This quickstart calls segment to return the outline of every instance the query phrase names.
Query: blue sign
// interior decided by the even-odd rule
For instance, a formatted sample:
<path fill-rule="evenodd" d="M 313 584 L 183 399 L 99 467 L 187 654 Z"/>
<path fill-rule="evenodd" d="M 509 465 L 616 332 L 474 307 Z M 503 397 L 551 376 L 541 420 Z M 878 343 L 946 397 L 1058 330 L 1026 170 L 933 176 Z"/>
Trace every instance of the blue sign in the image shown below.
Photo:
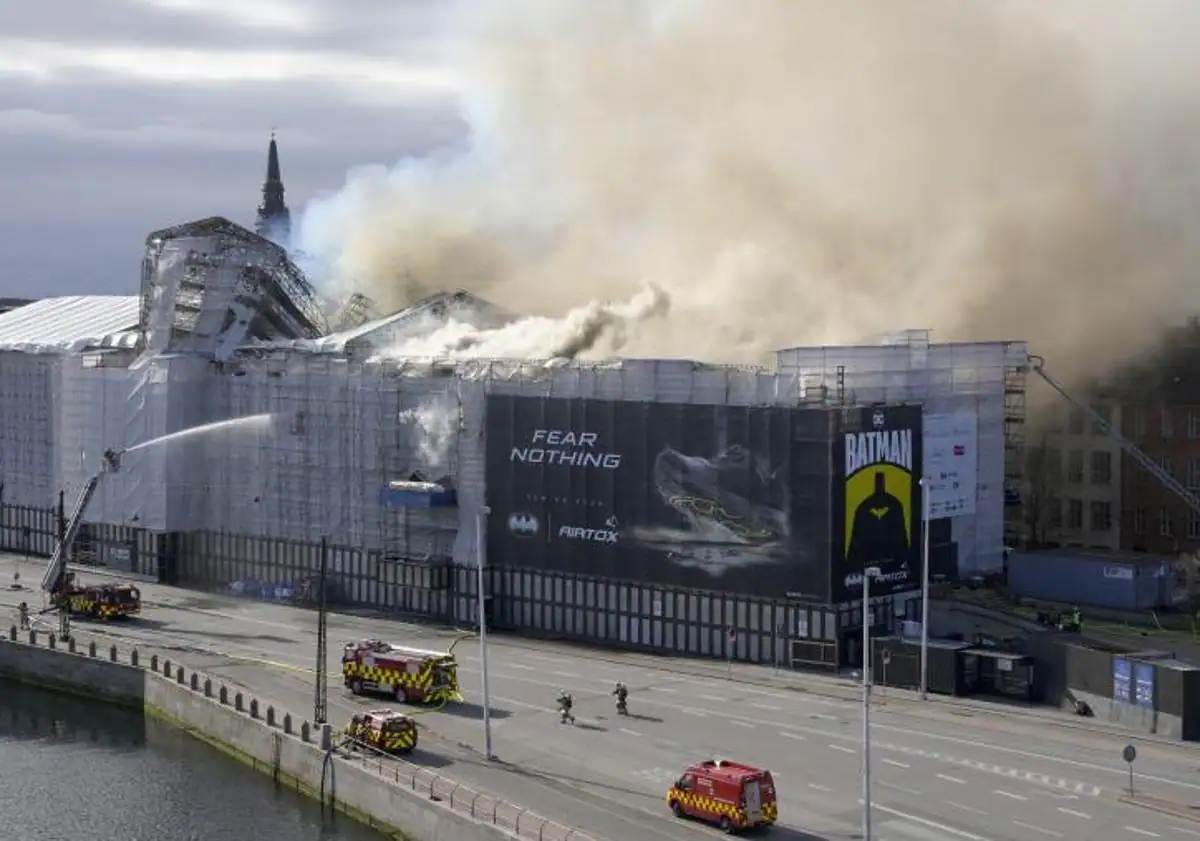
<path fill-rule="evenodd" d="M 1114 658 L 1113 665 L 1113 700 L 1127 703 L 1132 700 L 1132 671 L 1130 661 L 1120 658 Z"/>
<path fill-rule="evenodd" d="M 1139 663 L 1135 665 L 1134 704 L 1141 707 L 1154 708 L 1155 682 L 1154 668 L 1152 664 Z"/>

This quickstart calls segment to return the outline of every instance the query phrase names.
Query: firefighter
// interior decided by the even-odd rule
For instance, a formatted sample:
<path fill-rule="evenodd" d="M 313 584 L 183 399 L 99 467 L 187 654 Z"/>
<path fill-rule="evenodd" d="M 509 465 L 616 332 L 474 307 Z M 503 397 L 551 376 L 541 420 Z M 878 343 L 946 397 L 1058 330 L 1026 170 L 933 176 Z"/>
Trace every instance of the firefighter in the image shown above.
<path fill-rule="evenodd" d="M 628 715 L 627 701 L 628 691 L 625 685 L 621 682 L 617 682 L 616 686 L 612 694 L 616 697 L 616 707 L 619 715 Z"/>
<path fill-rule="evenodd" d="M 30 629 L 29 609 L 26 602 L 22 601 L 18 606 L 19 622 L 20 629 L 26 630 Z"/>
<path fill-rule="evenodd" d="M 1078 633 L 1082 631 L 1082 620 L 1081 613 L 1077 605 L 1073 607 L 1072 616 L 1072 630 Z"/>

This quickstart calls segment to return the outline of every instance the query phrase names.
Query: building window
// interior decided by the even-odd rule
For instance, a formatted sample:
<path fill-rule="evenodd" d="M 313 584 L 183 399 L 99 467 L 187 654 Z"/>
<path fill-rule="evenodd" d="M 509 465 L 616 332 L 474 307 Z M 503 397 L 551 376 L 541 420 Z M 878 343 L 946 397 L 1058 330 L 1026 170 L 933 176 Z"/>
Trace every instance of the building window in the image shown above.
<path fill-rule="evenodd" d="M 1062 501 L 1057 498 L 1047 499 L 1045 504 L 1046 510 L 1046 526 L 1053 531 L 1061 530 L 1063 523 Z"/>
<path fill-rule="evenodd" d="M 1141 535 L 1145 534 L 1145 509 L 1142 507 L 1137 507 L 1133 513 L 1133 530 L 1134 534 Z"/>
<path fill-rule="evenodd" d="M 1112 512 L 1111 503 L 1107 501 L 1092 501 L 1090 505 L 1091 523 L 1091 530 L 1095 532 L 1107 532 L 1111 530 L 1112 522 Z"/>
<path fill-rule="evenodd" d="M 1134 409 L 1133 428 L 1134 437 L 1139 438 L 1144 438 L 1146 434 L 1146 419 L 1144 407 L 1139 406 Z"/>
<path fill-rule="evenodd" d="M 1111 484 L 1113 478 L 1112 453 L 1105 451 L 1093 451 L 1091 455 L 1091 475 L 1090 480 L 1092 484 L 1101 485 Z"/>
<path fill-rule="evenodd" d="M 1189 490 L 1200 490 L 1200 458 L 1191 458 L 1188 462 L 1186 478 L 1186 485 Z"/>
<path fill-rule="evenodd" d="M 1070 411 L 1068 422 L 1068 434 L 1077 435 L 1083 435 L 1085 428 L 1085 420 L 1084 413 L 1081 409 L 1073 407 Z"/>
<path fill-rule="evenodd" d="M 1192 410 L 1187 411 L 1187 433 L 1188 437 L 1193 439 L 1200 438 L 1200 411 Z"/>
<path fill-rule="evenodd" d="M 1067 529 L 1076 531 L 1081 530 L 1083 525 L 1083 505 L 1082 500 L 1076 499 L 1068 499 L 1067 522 Z"/>
<path fill-rule="evenodd" d="M 1188 540 L 1200 540 L 1200 514 L 1192 510 L 1189 514 L 1187 533 Z"/>
<path fill-rule="evenodd" d="M 1082 483 L 1084 478 L 1084 459 L 1082 450 L 1071 450 L 1068 455 L 1067 482 L 1075 484 Z"/>
<path fill-rule="evenodd" d="M 1173 521 L 1169 510 L 1163 507 L 1159 511 L 1159 535 L 1168 537 L 1173 536 Z"/>
<path fill-rule="evenodd" d="M 1165 407 L 1160 410 L 1160 433 L 1162 438 L 1168 439 L 1173 437 L 1173 420 L 1170 408 Z"/>
<path fill-rule="evenodd" d="M 1092 408 L 1096 415 L 1111 427 L 1113 416 L 1112 406 L 1108 405 L 1097 405 Z M 1103 436 L 1108 434 L 1106 428 L 1094 417 L 1091 422 L 1091 431 L 1094 436 Z"/>

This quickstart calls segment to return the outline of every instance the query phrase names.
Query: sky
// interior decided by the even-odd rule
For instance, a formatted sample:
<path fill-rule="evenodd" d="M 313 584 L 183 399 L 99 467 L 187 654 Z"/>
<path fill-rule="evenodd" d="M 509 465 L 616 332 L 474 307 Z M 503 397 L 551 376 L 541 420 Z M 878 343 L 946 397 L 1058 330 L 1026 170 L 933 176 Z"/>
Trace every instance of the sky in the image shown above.
<path fill-rule="evenodd" d="M 351 168 L 369 163 L 390 163 L 453 141 L 463 129 L 456 115 L 454 77 L 443 59 L 450 0 L 41 0 L 0 5 L 0 297 L 39 297 L 75 294 L 137 294 L 141 244 L 147 232 L 213 214 L 251 225 L 260 195 L 270 130 L 278 132 L 287 201 L 295 219 L 309 198 L 340 187 Z"/>

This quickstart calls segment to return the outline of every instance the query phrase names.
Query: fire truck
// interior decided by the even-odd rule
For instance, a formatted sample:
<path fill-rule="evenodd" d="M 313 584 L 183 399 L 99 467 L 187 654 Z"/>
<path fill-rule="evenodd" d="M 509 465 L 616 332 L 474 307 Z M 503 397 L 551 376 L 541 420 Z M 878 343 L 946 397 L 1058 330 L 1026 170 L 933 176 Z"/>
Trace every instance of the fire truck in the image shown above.
<path fill-rule="evenodd" d="M 392 710 L 374 710 L 353 715 L 345 729 L 346 736 L 350 739 L 352 748 L 363 745 L 376 750 L 391 753 L 409 753 L 416 749 L 418 741 L 418 732 L 416 724 L 412 718 Z"/>
<path fill-rule="evenodd" d="M 373 639 L 349 642 L 344 646 L 342 660 L 344 685 L 355 695 L 362 695 L 368 692 L 393 697 L 398 703 L 443 703 L 462 700 L 458 685 L 456 660 L 451 653 L 430 651 L 393 644 Z"/>
<path fill-rule="evenodd" d="M 50 592 L 49 601 L 53 608 L 68 611 L 73 616 L 105 620 L 130 617 L 140 612 L 141 606 L 140 591 L 131 584 L 112 583 L 89 585 L 76 585 L 74 574 L 69 572 L 64 574 Z"/>

